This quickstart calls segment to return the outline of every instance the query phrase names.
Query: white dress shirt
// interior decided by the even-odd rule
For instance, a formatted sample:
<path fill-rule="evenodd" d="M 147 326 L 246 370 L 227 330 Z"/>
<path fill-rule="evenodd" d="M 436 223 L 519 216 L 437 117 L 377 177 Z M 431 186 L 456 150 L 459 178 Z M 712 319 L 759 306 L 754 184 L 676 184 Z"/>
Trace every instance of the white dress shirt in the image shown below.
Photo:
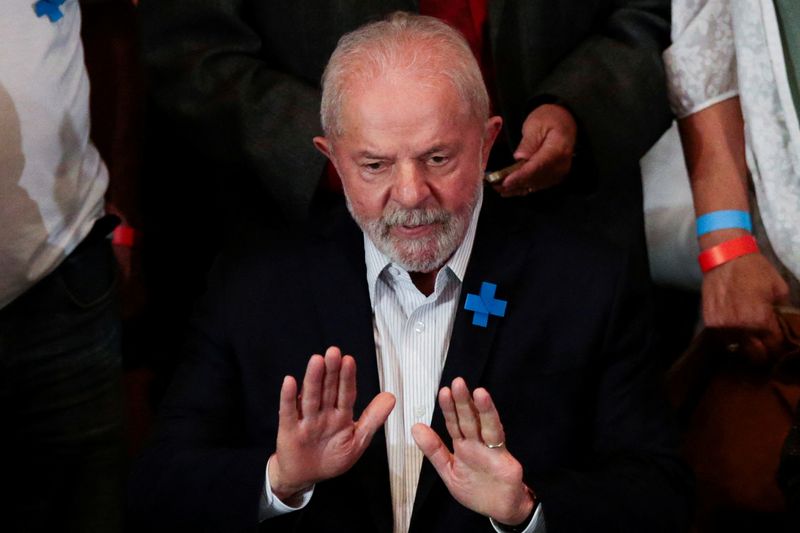
<path fill-rule="evenodd" d="M 376 248 L 365 234 L 364 243 L 367 278 L 373 314 L 373 327 L 381 391 L 391 392 L 396 398 L 396 404 L 385 425 L 385 433 L 393 511 L 393 533 L 408 532 L 420 472 L 424 456 L 414 441 L 410 431 L 416 422 L 430 425 L 458 305 L 462 283 L 472 250 L 482 199 L 481 193 L 465 237 L 453 255 L 437 273 L 434 290 L 428 297 L 422 294 L 413 283 L 408 272 L 396 265 Z M 306 493 L 300 506 L 296 508 L 275 505 L 280 501 L 272 495 L 267 476 L 262 504 L 262 519 L 301 508 L 310 500 L 311 490 Z M 525 533 L 544 533 L 544 522 L 539 505 Z M 491 521 L 497 532 L 503 530 Z"/>
<path fill-rule="evenodd" d="M 474 215 L 464 240 L 453 255 L 437 274 L 433 293 L 426 297 L 418 290 L 405 270 L 395 265 L 375 247 L 368 237 L 364 237 L 368 284 L 373 311 L 373 325 L 381 391 L 391 392 L 396 398 L 396 404 L 385 425 L 385 431 L 394 517 L 394 532 L 404 532 L 408 530 L 421 467 L 424 456 L 412 438 L 410 430 L 415 423 L 430 424 L 458 304 L 461 286 L 470 256 L 478 217 Z"/>

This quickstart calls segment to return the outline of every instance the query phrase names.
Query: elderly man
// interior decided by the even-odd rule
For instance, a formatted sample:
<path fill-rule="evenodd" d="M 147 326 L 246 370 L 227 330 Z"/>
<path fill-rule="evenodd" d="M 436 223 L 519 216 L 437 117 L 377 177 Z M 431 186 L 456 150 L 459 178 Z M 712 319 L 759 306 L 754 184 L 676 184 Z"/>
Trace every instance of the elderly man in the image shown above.
<path fill-rule="evenodd" d="M 250 530 L 299 531 L 551 531 L 678 531 L 686 523 L 687 475 L 671 451 L 671 438 L 649 369 L 650 332 L 643 281 L 630 271 L 628 254 L 591 240 L 558 221 L 504 203 L 481 185 L 487 157 L 502 122 L 492 116 L 478 65 L 460 35 L 435 19 L 400 13 L 343 37 L 325 70 L 321 115 L 325 136 L 313 140 L 341 174 L 350 213 L 291 236 L 257 239 L 219 260 L 196 318 L 190 349 L 163 408 L 161 427 L 133 476 L 133 514 L 151 529 Z"/>

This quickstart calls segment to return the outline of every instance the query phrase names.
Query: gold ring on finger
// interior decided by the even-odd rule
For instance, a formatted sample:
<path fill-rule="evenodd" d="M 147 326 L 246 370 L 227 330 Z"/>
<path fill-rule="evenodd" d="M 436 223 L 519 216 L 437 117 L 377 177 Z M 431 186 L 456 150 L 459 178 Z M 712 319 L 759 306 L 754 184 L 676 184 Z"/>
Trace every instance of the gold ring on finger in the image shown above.
<path fill-rule="evenodd" d="M 486 443 L 484 444 L 490 449 L 499 449 L 504 447 L 506 442 L 502 441 L 501 442 L 496 444 Z"/>

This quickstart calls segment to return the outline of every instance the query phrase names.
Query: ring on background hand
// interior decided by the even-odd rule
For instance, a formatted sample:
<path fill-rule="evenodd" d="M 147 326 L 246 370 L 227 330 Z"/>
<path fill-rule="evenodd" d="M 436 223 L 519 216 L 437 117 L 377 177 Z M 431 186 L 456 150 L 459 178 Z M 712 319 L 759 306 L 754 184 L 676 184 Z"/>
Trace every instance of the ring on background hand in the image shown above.
<path fill-rule="evenodd" d="M 729 343 L 726 347 L 727 351 L 732 353 L 736 353 L 739 349 L 740 348 L 740 344 L 736 342 L 732 342 L 734 343 Z"/>
<path fill-rule="evenodd" d="M 505 445 L 504 441 L 496 444 L 485 443 L 486 447 L 490 449 L 499 449 L 504 447 Z"/>

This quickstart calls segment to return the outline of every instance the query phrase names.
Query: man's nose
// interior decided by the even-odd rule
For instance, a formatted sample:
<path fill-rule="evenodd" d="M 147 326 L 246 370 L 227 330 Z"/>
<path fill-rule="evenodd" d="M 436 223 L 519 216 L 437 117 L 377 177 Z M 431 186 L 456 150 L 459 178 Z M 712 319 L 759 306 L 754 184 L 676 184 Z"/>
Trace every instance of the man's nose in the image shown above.
<path fill-rule="evenodd" d="M 393 199 L 399 204 L 406 208 L 412 208 L 417 207 L 424 203 L 431 193 L 424 171 L 414 162 L 404 162 L 399 164 L 396 170 L 397 173 L 393 188 Z"/>

